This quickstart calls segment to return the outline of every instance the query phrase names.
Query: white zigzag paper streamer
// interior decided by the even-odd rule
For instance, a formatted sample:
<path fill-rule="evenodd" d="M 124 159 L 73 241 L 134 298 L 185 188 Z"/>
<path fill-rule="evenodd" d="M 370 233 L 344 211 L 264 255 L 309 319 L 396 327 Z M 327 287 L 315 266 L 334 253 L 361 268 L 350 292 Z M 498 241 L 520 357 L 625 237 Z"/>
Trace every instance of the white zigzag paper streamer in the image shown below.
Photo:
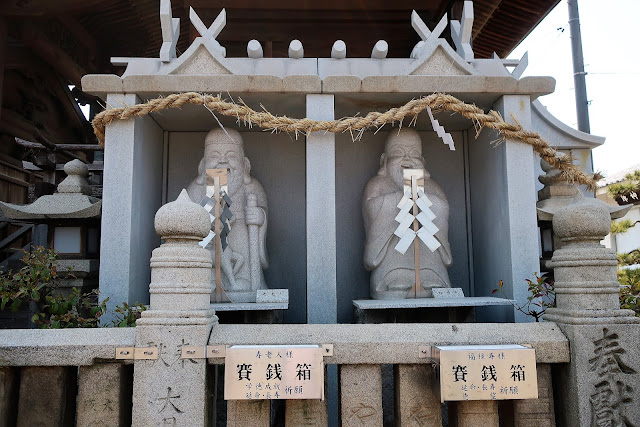
<path fill-rule="evenodd" d="M 420 211 L 415 217 L 410 211 L 414 204 L 410 197 L 411 192 L 406 192 L 397 206 L 401 210 L 395 218 L 399 224 L 393 234 L 401 238 L 396 245 L 395 249 L 404 255 L 417 236 L 433 253 L 437 249 L 442 245 L 434 236 L 439 230 L 436 225 L 432 222 L 437 216 L 429 209 L 433 204 L 422 190 L 418 190 L 418 198 L 415 203 L 418 207 Z M 410 228 L 416 218 L 422 226 L 416 232 Z"/>
<path fill-rule="evenodd" d="M 445 131 L 444 127 L 439 124 L 438 120 L 435 119 L 429 106 L 427 106 L 427 111 L 433 128 L 436 132 L 438 136 L 442 139 L 444 143 L 448 145 L 451 151 L 455 151 L 454 142 L 451 135 Z"/>

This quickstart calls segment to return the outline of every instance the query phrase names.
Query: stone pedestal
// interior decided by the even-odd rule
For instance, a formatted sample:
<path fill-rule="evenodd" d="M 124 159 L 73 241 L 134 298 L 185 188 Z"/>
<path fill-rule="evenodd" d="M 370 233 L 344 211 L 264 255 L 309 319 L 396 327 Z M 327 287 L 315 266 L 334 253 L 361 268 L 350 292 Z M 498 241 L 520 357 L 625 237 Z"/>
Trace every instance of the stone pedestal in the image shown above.
<path fill-rule="evenodd" d="M 271 411 L 271 402 L 268 400 L 253 400 L 233 401 L 231 400 L 227 402 L 227 427 L 270 427 Z"/>
<path fill-rule="evenodd" d="M 555 419 L 551 369 L 550 364 L 537 364 L 537 371 L 538 399 L 513 400 L 514 416 L 514 427 L 556 427 Z"/>
<path fill-rule="evenodd" d="M 428 363 L 416 365 L 395 365 L 395 380 L 396 406 L 395 415 L 398 427 L 413 426 L 442 427 L 442 413 L 439 389 L 439 382 L 434 367 Z"/>
<path fill-rule="evenodd" d="M 136 329 L 136 347 L 155 347 L 159 356 L 154 360 L 135 360 L 134 371 L 133 413 L 132 425 L 139 426 L 208 426 L 211 404 L 207 387 L 207 365 L 205 359 L 182 359 L 181 354 L 184 346 L 206 346 L 213 324 L 218 321 L 209 303 L 211 288 L 211 257 L 209 251 L 200 247 L 197 242 L 207 235 L 210 227 L 209 216 L 203 207 L 191 202 L 184 190 L 176 201 L 163 206 L 156 215 L 155 226 L 157 232 L 166 243 L 153 251 L 151 263 L 150 309 L 143 313 Z"/>
<path fill-rule="evenodd" d="M 79 367 L 78 376 L 78 387 L 76 421 L 78 427 L 108 426 L 119 427 L 130 425 L 131 421 L 131 384 L 130 377 L 127 372 L 127 366 L 117 363 L 110 363 L 106 364 L 97 364 Z"/>
<path fill-rule="evenodd" d="M 73 397 L 69 390 L 73 385 L 71 379 L 71 368 L 65 367 L 25 367 L 21 369 L 20 387 L 17 422 L 17 427 L 59 427 L 71 424 L 73 419 L 73 414 L 70 409 Z"/>
<path fill-rule="evenodd" d="M 449 424 L 458 427 L 499 427 L 498 406 L 497 401 L 462 401 L 455 405 L 456 409 L 455 424 Z"/>
<path fill-rule="evenodd" d="M 215 311 L 219 319 L 219 324 L 273 324 L 282 323 L 283 315 L 284 311 L 288 309 L 289 305 L 288 302 L 265 302 L 243 303 L 212 303 L 211 306 Z"/>
<path fill-rule="evenodd" d="M 511 306 L 510 300 L 502 298 L 486 297 L 464 297 L 460 298 L 413 298 L 390 300 L 353 300 L 355 323 L 372 323 L 376 324 L 385 323 L 462 323 L 475 321 L 475 309 L 479 307 L 500 306 Z"/>
<path fill-rule="evenodd" d="M 325 401 L 315 400 L 289 400 L 286 402 L 285 425 L 300 426 L 309 426 L 320 427 L 328 425 L 327 410 L 327 401 L 325 397 Z"/>
<path fill-rule="evenodd" d="M 552 218 L 554 234 L 561 239 L 561 248 L 555 251 L 551 262 L 554 269 L 557 307 L 548 309 L 544 319 L 555 321 L 570 341 L 571 364 L 558 366 L 554 373 L 559 392 L 557 406 L 559 424 L 568 427 L 591 425 L 630 425 L 640 419 L 640 407 L 637 396 L 640 379 L 640 321 L 631 310 L 620 310 L 618 293 L 620 288 L 616 274 L 617 261 L 614 253 L 598 243 L 610 230 L 611 219 L 623 216 L 627 209 L 609 205 L 595 199 L 578 197 L 574 203 L 563 207 L 546 209 L 541 212 Z"/>
<path fill-rule="evenodd" d="M 340 365 L 340 392 L 341 396 L 340 425 L 345 426 L 383 426 L 382 392 L 381 365 Z"/>

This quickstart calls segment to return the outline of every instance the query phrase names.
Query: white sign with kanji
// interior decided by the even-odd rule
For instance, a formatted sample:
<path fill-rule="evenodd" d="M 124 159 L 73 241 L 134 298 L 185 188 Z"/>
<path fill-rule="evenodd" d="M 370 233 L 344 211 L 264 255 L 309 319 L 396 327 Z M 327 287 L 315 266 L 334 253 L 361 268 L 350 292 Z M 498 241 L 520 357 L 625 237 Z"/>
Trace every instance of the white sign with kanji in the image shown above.
<path fill-rule="evenodd" d="M 322 347 L 315 345 L 289 346 L 247 346 L 237 345 L 226 348 L 225 363 L 225 381 L 224 396 L 225 400 L 243 400 L 264 399 L 268 400 L 291 399 L 324 399 L 324 368 Z"/>
<path fill-rule="evenodd" d="M 530 399 L 538 398 L 535 350 L 521 345 L 489 345 L 487 346 L 438 346 L 440 367 L 441 401 L 484 400 Z"/>

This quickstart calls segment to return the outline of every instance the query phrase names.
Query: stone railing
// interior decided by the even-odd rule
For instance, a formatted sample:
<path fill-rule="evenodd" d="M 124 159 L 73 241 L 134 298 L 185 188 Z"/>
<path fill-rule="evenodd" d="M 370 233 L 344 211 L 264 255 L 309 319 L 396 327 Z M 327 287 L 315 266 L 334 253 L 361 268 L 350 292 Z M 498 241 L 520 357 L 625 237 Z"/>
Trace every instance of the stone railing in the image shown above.
<path fill-rule="evenodd" d="M 54 330 L 0 330 L 0 385 L 0 421 L 0 425 L 10 425 L 17 420 L 17 426 L 47 425 L 52 426 L 74 425 L 81 426 L 109 425 L 120 426 L 132 425 L 132 409 L 135 425 L 186 425 L 269 426 L 272 418 L 283 420 L 287 426 L 312 425 L 359 425 L 383 425 L 383 418 L 396 420 L 399 425 L 443 426 L 437 371 L 428 359 L 420 358 L 419 347 L 425 345 L 497 344 L 518 343 L 531 345 L 537 352 L 539 399 L 518 401 L 480 401 L 445 405 L 444 413 L 450 425 L 468 426 L 473 425 L 498 426 L 499 412 L 512 414 L 516 426 L 535 425 L 554 425 L 553 396 L 551 384 L 551 365 L 569 363 L 569 343 L 554 322 L 536 324 L 443 324 L 329 325 L 214 325 L 209 341 L 210 345 L 333 344 L 333 356 L 325 357 L 329 383 L 333 365 L 338 365 L 337 394 L 332 396 L 328 386 L 325 400 L 249 401 L 225 401 L 217 382 L 224 382 L 216 365 L 224 362 L 224 358 L 181 360 L 179 344 L 174 348 L 157 341 L 159 353 L 157 360 L 124 361 L 115 359 L 116 347 L 134 347 L 139 331 L 133 328 Z M 163 381 L 174 372 L 188 373 L 192 369 L 203 370 L 203 376 L 173 379 L 170 386 L 148 385 L 140 392 L 139 373 L 153 369 L 159 370 L 157 381 Z M 136 412 L 144 405 L 150 418 L 135 420 Z M 337 413 L 328 407 L 332 400 L 340 405 Z M 204 396 L 200 401 L 193 398 L 193 394 Z M 177 335 L 177 343 L 182 341 L 183 335 Z M 139 393 L 150 396 L 140 400 Z"/>
<path fill-rule="evenodd" d="M 41 425 L 116 426 L 193 426 L 228 425 L 232 426 L 307 425 L 381 425 L 385 424 L 433 426 L 554 426 L 556 417 L 561 426 L 621 425 L 640 418 L 640 406 L 635 402 L 640 373 L 640 327 L 631 312 L 618 309 L 614 257 L 597 243 L 607 231 L 611 211 L 595 201 L 580 198 L 571 206 L 550 210 L 556 235 L 563 241 L 554 255 L 558 307 L 548 312 L 547 322 L 519 324 L 384 324 L 301 325 L 220 325 L 210 305 L 211 255 L 196 243 L 209 232 L 209 218 L 205 210 L 190 201 L 184 192 L 177 200 L 162 207 L 157 213 L 155 226 L 165 243 L 153 252 L 150 309 L 144 312 L 135 329 L 48 330 L 0 330 L 0 392 L 0 425 Z M 326 400 L 250 401 L 224 401 L 218 365 L 224 363 L 222 358 L 181 359 L 184 346 L 227 345 L 264 345 L 333 344 L 333 355 L 326 356 Z M 437 374 L 428 359 L 419 357 L 421 345 L 489 345 L 493 344 L 527 344 L 536 350 L 539 397 L 533 400 L 493 401 L 466 401 L 440 406 Z M 151 347 L 158 357 L 152 360 L 115 361 L 116 347 Z M 556 390 L 554 405 L 552 382 Z"/>

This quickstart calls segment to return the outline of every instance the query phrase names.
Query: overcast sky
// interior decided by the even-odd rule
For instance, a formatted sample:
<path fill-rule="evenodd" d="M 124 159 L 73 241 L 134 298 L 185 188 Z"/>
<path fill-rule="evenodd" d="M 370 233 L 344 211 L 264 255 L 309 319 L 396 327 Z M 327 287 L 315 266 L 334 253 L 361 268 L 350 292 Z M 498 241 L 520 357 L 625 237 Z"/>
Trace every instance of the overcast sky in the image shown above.
<path fill-rule="evenodd" d="M 640 55 L 636 48 L 638 28 L 637 19 L 640 14 L 640 1 L 636 0 L 579 0 L 579 6 L 588 98 L 591 103 L 589 109 L 591 134 L 607 137 L 605 144 L 595 149 L 593 155 L 595 169 L 610 174 L 640 162 L 640 140 L 636 127 L 640 122 L 640 114 L 634 104 L 640 101 Z M 556 79 L 556 93 L 539 98 L 555 117 L 577 129 L 567 1 L 563 0 L 514 51 L 509 58 L 520 58 L 525 51 L 529 51 L 529 65 L 524 75 L 550 75 Z"/>

